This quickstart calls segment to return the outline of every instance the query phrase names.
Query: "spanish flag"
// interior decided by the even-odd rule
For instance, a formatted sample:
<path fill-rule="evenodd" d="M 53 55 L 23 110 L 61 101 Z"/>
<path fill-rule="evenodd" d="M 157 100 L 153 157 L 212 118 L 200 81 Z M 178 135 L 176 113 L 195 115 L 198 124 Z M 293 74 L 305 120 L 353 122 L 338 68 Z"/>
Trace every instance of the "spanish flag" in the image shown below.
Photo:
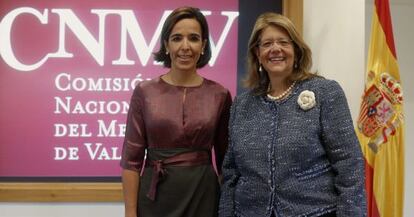
<path fill-rule="evenodd" d="M 357 121 L 357 133 L 364 155 L 366 164 L 366 185 L 367 195 L 368 217 L 403 217 L 404 190 L 404 126 L 403 103 L 403 96 L 393 36 L 389 4 L 389 0 L 375 0 L 375 5 L 372 19 L 371 34 L 368 57 L 364 94 L 363 94 L 359 117 Z"/>

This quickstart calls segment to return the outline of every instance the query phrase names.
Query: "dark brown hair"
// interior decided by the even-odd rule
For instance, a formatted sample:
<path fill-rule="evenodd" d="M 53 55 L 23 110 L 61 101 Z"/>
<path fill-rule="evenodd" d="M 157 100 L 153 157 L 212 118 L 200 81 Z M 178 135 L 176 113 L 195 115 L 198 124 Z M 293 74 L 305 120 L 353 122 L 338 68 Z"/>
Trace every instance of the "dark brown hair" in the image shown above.
<path fill-rule="evenodd" d="M 204 54 L 200 56 L 196 66 L 197 68 L 201 68 L 206 65 L 209 61 L 211 57 L 211 52 L 209 36 L 209 31 L 207 22 L 205 17 L 198 8 L 188 7 L 181 7 L 176 9 L 169 15 L 164 23 L 161 34 L 160 43 L 160 48 L 158 52 L 154 53 L 154 59 L 159 62 L 163 62 L 164 67 L 171 68 L 171 58 L 166 52 L 165 42 L 167 42 L 172 30 L 176 23 L 183 19 L 194 19 L 200 24 L 202 32 L 202 41 L 206 41 L 204 50 Z"/>

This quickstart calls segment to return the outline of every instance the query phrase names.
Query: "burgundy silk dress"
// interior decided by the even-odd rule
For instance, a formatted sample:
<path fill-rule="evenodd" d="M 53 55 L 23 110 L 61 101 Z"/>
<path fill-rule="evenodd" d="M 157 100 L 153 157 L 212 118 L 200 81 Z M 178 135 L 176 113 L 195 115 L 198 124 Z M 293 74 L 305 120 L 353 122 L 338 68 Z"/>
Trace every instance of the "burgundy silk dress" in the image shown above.
<path fill-rule="evenodd" d="M 121 165 L 124 169 L 134 170 L 140 173 L 144 169 L 140 181 L 138 196 L 138 217 L 210 217 L 217 216 L 217 210 L 219 198 L 219 187 L 217 177 L 211 162 L 215 159 L 219 174 L 221 166 L 228 143 L 228 127 L 229 111 L 232 101 L 229 91 L 214 81 L 204 79 L 201 85 L 193 87 L 185 87 L 170 85 L 159 77 L 152 80 L 140 82 L 135 89 L 131 99 L 122 154 Z M 215 151 L 215 157 L 211 158 L 211 150 L 213 146 Z"/>

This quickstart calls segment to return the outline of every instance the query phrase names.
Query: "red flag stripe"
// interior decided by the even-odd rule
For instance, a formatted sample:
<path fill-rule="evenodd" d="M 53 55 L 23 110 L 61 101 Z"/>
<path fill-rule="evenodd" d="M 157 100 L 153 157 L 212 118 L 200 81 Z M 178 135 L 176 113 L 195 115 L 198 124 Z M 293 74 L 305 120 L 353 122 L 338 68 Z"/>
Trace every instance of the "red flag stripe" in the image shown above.
<path fill-rule="evenodd" d="M 389 2 L 388 0 L 384 1 L 385 0 L 375 0 L 376 11 L 378 16 L 379 21 L 385 34 L 387 43 L 389 48 L 391 51 L 395 59 L 397 59 L 396 52 L 393 35 L 391 17 L 390 11 Z"/>
<path fill-rule="evenodd" d="M 361 106 L 360 111 L 360 115 L 358 121 L 358 123 L 362 123 L 367 117 L 368 110 L 368 106 L 365 100 L 363 100 Z"/>
<path fill-rule="evenodd" d="M 365 175 L 366 181 L 365 179 L 366 188 L 367 200 L 368 216 L 371 217 L 381 217 L 378 210 L 377 205 L 375 198 L 375 196 L 373 193 L 373 181 L 374 171 L 372 167 L 368 164 L 366 160 L 365 161 Z"/>

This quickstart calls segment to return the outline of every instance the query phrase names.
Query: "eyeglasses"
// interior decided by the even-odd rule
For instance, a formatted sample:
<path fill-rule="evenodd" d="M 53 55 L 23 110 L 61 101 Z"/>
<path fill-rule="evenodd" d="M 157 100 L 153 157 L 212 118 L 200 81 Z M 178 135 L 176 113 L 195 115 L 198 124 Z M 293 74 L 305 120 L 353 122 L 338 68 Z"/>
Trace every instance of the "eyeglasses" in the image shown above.
<path fill-rule="evenodd" d="M 273 44 L 277 44 L 279 47 L 283 48 L 287 48 L 291 46 L 292 44 L 292 40 L 288 39 L 280 39 L 276 40 L 271 40 L 260 42 L 258 44 L 259 48 L 261 48 L 265 50 L 269 49 L 275 45 Z"/>

